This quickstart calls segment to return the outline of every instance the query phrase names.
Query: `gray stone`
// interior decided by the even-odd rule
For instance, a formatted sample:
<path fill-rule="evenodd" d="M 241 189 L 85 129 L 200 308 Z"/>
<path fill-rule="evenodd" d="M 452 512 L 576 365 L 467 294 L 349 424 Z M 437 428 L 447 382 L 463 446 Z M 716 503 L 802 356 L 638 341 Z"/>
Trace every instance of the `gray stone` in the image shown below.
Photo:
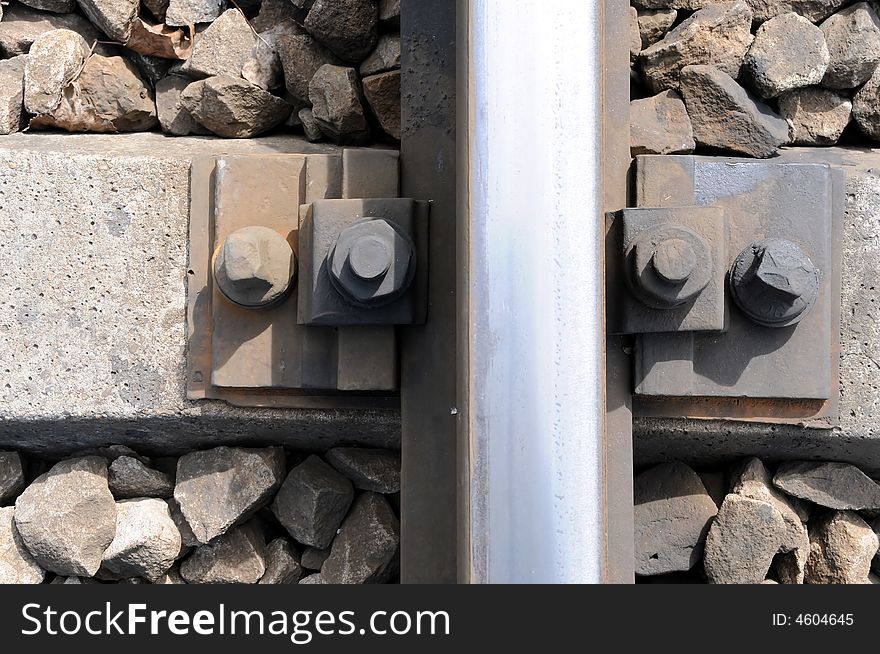
<path fill-rule="evenodd" d="M 831 57 L 822 31 L 805 18 L 792 12 L 775 17 L 763 24 L 758 30 L 743 63 L 743 73 L 752 87 L 762 98 L 773 98 L 787 91 L 817 84 L 823 80 Z"/>
<path fill-rule="evenodd" d="M 318 142 L 323 140 L 324 136 L 319 124 L 315 119 L 311 108 L 303 109 L 298 112 L 298 118 L 303 128 L 304 134 L 308 141 L 313 142 Z"/>
<path fill-rule="evenodd" d="M 320 570 L 330 553 L 330 548 L 320 549 L 312 547 L 308 547 L 304 551 L 301 558 L 301 564 L 303 568 L 310 570 Z"/>
<path fill-rule="evenodd" d="M 280 58 L 277 52 L 265 35 L 260 35 L 257 39 L 251 53 L 242 66 L 241 76 L 253 84 L 265 90 L 276 89 L 284 85 L 283 72 Z"/>
<path fill-rule="evenodd" d="M 652 10 L 647 9 L 638 11 L 638 23 L 640 34 L 641 48 L 645 49 L 663 39 L 672 27 L 677 18 L 678 12 L 673 9 L 668 9 Z"/>
<path fill-rule="evenodd" d="M 796 462 L 787 462 L 780 466 L 773 480 L 775 486 L 790 495 L 833 509 L 843 510 L 848 509 L 855 510 L 880 509 L 880 486 L 854 466 L 846 463 Z"/>
<path fill-rule="evenodd" d="M 638 17 L 638 13 L 635 7 L 629 6 L 629 30 L 630 52 L 630 65 L 634 65 L 641 51 L 641 34 L 639 28 Z"/>
<path fill-rule="evenodd" d="M 639 474 L 634 481 L 635 559 L 636 574 L 647 576 L 691 569 L 701 557 L 703 544 L 711 519 L 717 514 L 717 507 L 695 472 L 685 464 L 672 463 L 660 465 Z"/>
<path fill-rule="evenodd" d="M 49 14 L 34 10 L 22 5 L 15 4 L 5 8 L 0 28 L 0 54 L 6 58 L 28 53 L 31 46 L 38 36 L 47 32 L 57 29 L 67 29 L 78 33 L 91 45 L 96 39 L 100 38 L 99 32 L 84 18 L 77 14 Z"/>
<path fill-rule="evenodd" d="M 174 481 L 172 476 L 150 468 L 137 459 L 131 457 L 123 456 L 112 462 L 109 468 L 109 488 L 115 499 L 120 500 L 138 498 L 172 498 L 174 487 Z"/>
<path fill-rule="evenodd" d="M 399 24 L 400 18 L 400 0 L 379 0 L 379 21 L 395 24 Z"/>
<path fill-rule="evenodd" d="M 822 82 L 822 86 L 835 89 L 845 89 L 854 88 L 869 80 L 880 62 L 880 20 L 874 10 L 868 3 L 860 2 L 835 14 L 823 22 L 820 26 L 824 34 L 830 54 L 830 62 Z"/>
<path fill-rule="evenodd" d="M 226 5 L 225 0 L 169 0 L 165 14 L 165 21 L 166 25 L 182 27 L 202 23 L 211 23 L 221 15 Z"/>
<path fill-rule="evenodd" d="M 745 1 L 739 0 L 735 2 L 721 2 L 698 11 L 667 34 L 665 38 L 641 52 L 642 70 L 650 89 L 655 93 L 668 89 L 678 90 L 680 85 L 680 75 L 683 68 L 692 65 L 712 65 L 734 78 L 738 77 L 743 60 L 753 38 L 751 32 L 752 13 Z"/>
<path fill-rule="evenodd" d="M 154 498 L 117 501 L 116 533 L 113 540 L 103 555 L 102 568 L 113 574 L 125 577 L 141 577 L 154 581 L 169 571 L 181 551 L 181 536 L 171 516 L 166 501 Z"/>
<path fill-rule="evenodd" d="M 180 574 L 188 584 L 257 584 L 266 572 L 266 548 L 263 536 L 259 528 L 252 522 L 236 528 L 221 536 L 211 543 L 198 548 L 180 565 Z"/>
<path fill-rule="evenodd" d="M 776 559 L 775 571 L 780 582 L 791 584 L 802 584 L 804 579 L 804 569 L 810 550 L 809 536 L 801 518 L 787 497 L 773 487 L 771 473 L 758 458 L 751 458 L 741 463 L 732 473 L 731 492 L 746 498 L 768 502 L 780 513 L 785 524 L 785 533 L 779 548 L 779 554 L 785 555 Z"/>
<path fill-rule="evenodd" d="M 689 66 L 682 71 L 681 79 L 682 93 L 693 127 L 695 139 L 698 144 L 761 158 L 772 157 L 789 138 L 788 124 L 771 109 L 740 86 L 728 75 L 719 69 L 709 66 Z"/>
<path fill-rule="evenodd" d="M 148 130 L 158 124 L 155 105 L 150 87 L 140 76 L 135 65 L 124 57 L 108 57 L 93 55 L 87 59 L 80 74 L 65 91 L 59 105 L 50 112 L 42 113 L 31 121 L 30 128 L 56 127 L 75 132 L 87 131 L 116 133 Z M 29 66 L 34 54 L 30 54 L 28 62 Z"/>
<path fill-rule="evenodd" d="M 299 585 L 311 585 L 315 584 L 319 585 L 323 584 L 327 584 L 329 582 L 324 581 L 320 574 L 313 574 L 303 578 L 299 581 Z"/>
<path fill-rule="evenodd" d="M 356 499 L 350 513 L 342 523 L 339 534 L 333 542 L 330 554 L 321 568 L 321 583 L 338 584 L 362 584 L 387 582 L 397 571 L 400 539 L 400 524 L 384 496 L 367 491 Z"/>
<path fill-rule="evenodd" d="M 755 24 L 760 24 L 779 15 L 794 11 L 814 23 L 820 22 L 853 0 L 747 0 L 753 11 Z"/>
<path fill-rule="evenodd" d="M 167 133 L 179 136 L 184 136 L 190 134 L 204 134 L 211 132 L 197 123 L 189 111 L 183 105 L 181 101 L 181 94 L 192 82 L 187 78 L 176 75 L 170 75 L 156 83 L 155 90 L 158 119 L 163 131 Z"/>
<path fill-rule="evenodd" d="M 107 483 L 107 461 L 98 457 L 85 457 L 60 462 L 29 485 L 16 501 L 14 521 L 23 543 L 40 566 L 59 575 L 74 576 L 93 576 L 100 566 L 103 553 L 113 540 L 116 528 L 116 505 Z"/>
<path fill-rule="evenodd" d="M 397 70 L 368 77 L 363 79 L 363 90 L 367 102 L 385 133 L 399 141 L 401 137 L 401 72 Z"/>
<path fill-rule="evenodd" d="M 291 111 L 291 106 L 283 100 L 240 78 L 216 76 L 190 84 L 182 93 L 180 97 L 181 104 L 188 110 L 196 121 L 217 135 L 229 138 L 250 138 L 263 133 L 283 123 Z"/>
<path fill-rule="evenodd" d="M 394 70 L 400 69 L 401 65 L 401 43 L 399 35 L 392 35 L 390 34 L 381 36 L 377 45 L 373 52 L 363 62 L 360 66 L 359 73 L 364 77 Z"/>
<path fill-rule="evenodd" d="M 278 37 L 275 42 L 275 46 L 282 64 L 286 88 L 291 95 L 298 100 L 309 102 L 309 83 L 317 72 L 323 65 L 338 63 L 338 59 L 329 51 L 308 34 L 289 34 Z"/>
<path fill-rule="evenodd" d="M 348 478 L 357 489 L 377 492 L 386 494 L 399 492 L 400 488 L 401 460 L 399 452 L 387 450 L 364 448 L 341 447 L 330 450 L 324 458 L 339 472 Z"/>
<path fill-rule="evenodd" d="M 297 23 L 298 9 L 294 2 L 290 0 L 263 0 L 260 5 L 260 9 L 258 14 L 255 18 L 251 20 L 251 24 L 258 33 L 262 33 L 266 31 L 288 23 Z"/>
<path fill-rule="evenodd" d="M 172 498 L 166 500 L 169 510 L 170 515 L 176 526 L 181 536 L 181 551 L 182 553 L 189 548 L 197 546 L 201 544 L 197 538 L 180 510 L 180 505 Z"/>
<path fill-rule="evenodd" d="M 685 106 L 679 94 L 670 89 L 650 98 L 635 100 L 630 103 L 630 147 L 632 155 L 650 154 L 692 153 L 695 147 L 693 128 Z"/>
<path fill-rule="evenodd" d="M 18 0 L 23 4 L 37 10 L 64 14 L 74 11 L 76 7 L 76 0 Z"/>
<path fill-rule="evenodd" d="M 35 39 L 25 65 L 23 98 L 25 110 L 32 114 L 50 114 L 61 105 L 63 91 L 82 71 L 85 60 L 89 55 L 90 49 L 83 37 L 77 33 L 66 29 L 59 29 L 42 34 Z"/>
<path fill-rule="evenodd" d="M 780 96 L 778 102 L 780 114 L 789 124 L 792 143 L 796 145 L 811 145 L 824 146 L 837 144 L 853 113 L 854 103 L 848 98 L 833 91 L 816 87 L 809 87 L 788 92 Z"/>
<path fill-rule="evenodd" d="M 14 525 L 14 507 L 0 508 L 0 585 L 15 584 L 41 584 L 45 577 L 45 572 L 34 559 L 25 547 Z"/>
<path fill-rule="evenodd" d="M 273 514 L 297 542 L 320 549 L 329 547 L 352 502 L 353 494 L 352 484 L 317 456 L 313 455 L 291 470 L 278 492 L 272 505 Z"/>
<path fill-rule="evenodd" d="M 811 552 L 807 563 L 805 581 L 811 584 L 867 584 L 872 561 L 878 551 L 878 537 L 867 523 L 855 513 L 850 511 L 839 511 L 824 516 L 810 523 Z"/>
<path fill-rule="evenodd" d="M 880 140 L 880 66 L 866 84 L 862 86 L 854 96 L 851 106 L 853 118 L 863 133 L 874 140 Z"/>
<path fill-rule="evenodd" d="M 759 584 L 765 579 L 775 556 L 786 537 L 786 525 L 780 512 L 769 502 L 752 499 L 733 493 L 728 495 L 718 513 L 707 535 L 704 553 L 704 567 L 709 584 Z"/>
<path fill-rule="evenodd" d="M 206 29 L 195 36 L 191 57 L 181 66 L 181 72 L 194 77 L 228 76 L 240 77 L 243 66 L 250 56 L 256 41 L 256 37 L 242 14 L 236 9 L 228 9 Z"/>
<path fill-rule="evenodd" d="M 344 61 L 355 63 L 362 61 L 374 48 L 378 40 L 378 9 L 377 0 L 315 0 L 304 22 L 305 29 L 313 36 L 324 44 Z"/>
<path fill-rule="evenodd" d="M 298 553 L 293 549 L 289 541 L 283 538 L 277 538 L 269 543 L 266 549 L 266 570 L 264 576 L 259 580 L 259 584 L 296 584 L 302 575 L 302 569 Z"/>
<path fill-rule="evenodd" d="M 112 40 L 123 44 L 127 42 L 131 34 L 137 16 L 139 5 L 139 0 L 77 0 L 81 9 L 90 20 L 97 27 Z"/>
<path fill-rule="evenodd" d="M 357 74 L 354 69 L 325 64 L 316 73 L 309 84 L 309 98 L 312 104 L 312 113 L 325 135 L 339 143 L 364 141 L 369 136 L 369 129 L 359 91 Z"/>
<path fill-rule="evenodd" d="M 284 470 L 284 456 L 282 448 L 247 449 L 243 448 L 218 447 L 210 450 L 190 453 L 179 458 L 174 498 L 179 505 L 182 514 L 200 543 L 207 543 L 243 522 L 264 506 L 281 482 Z"/>
<path fill-rule="evenodd" d="M 152 583 L 156 585 L 183 585 L 187 583 L 180 574 L 179 566 L 173 565 L 166 573 L 155 579 Z"/>
<path fill-rule="evenodd" d="M 0 504 L 4 504 L 14 499 L 24 490 L 25 486 L 24 463 L 20 455 L 16 452 L 12 452 L 0 451 Z M 2 67 L 0 67 L 0 76 L 2 76 Z"/>

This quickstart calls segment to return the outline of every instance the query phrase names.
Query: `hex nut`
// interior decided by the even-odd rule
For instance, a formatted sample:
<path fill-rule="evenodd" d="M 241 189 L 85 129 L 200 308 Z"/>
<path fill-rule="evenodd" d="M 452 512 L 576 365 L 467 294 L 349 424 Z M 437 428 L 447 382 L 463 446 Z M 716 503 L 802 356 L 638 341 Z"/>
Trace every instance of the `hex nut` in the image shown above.
<path fill-rule="evenodd" d="M 373 308 L 386 305 L 396 300 L 407 290 L 413 279 L 416 265 L 415 247 L 411 237 L 390 222 L 381 218 L 369 218 L 355 223 L 340 232 L 335 243 L 327 255 L 329 276 L 334 288 L 350 303 L 360 307 Z"/>
<path fill-rule="evenodd" d="M 245 308 L 268 308 L 283 300 L 293 286 L 296 270 L 296 258 L 291 246 L 285 237 L 273 229 L 261 226 L 249 226 L 230 233 L 223 241 L 214 256 L 214 277 L 218 288 L 224 297 L 235 304 Z"/>
<path fill-rule="evenodd" d="M 805 252 L 796 244 L 785 239 L 769 238 L 751 244 L 740 253 L 731 268 L 729 277 L 732 296 L 738 307 L 755 323 L 769 327 L 787 327 L 795 324 L 804 318 L 817 300 L 819 292 L 819 272 Z"/>

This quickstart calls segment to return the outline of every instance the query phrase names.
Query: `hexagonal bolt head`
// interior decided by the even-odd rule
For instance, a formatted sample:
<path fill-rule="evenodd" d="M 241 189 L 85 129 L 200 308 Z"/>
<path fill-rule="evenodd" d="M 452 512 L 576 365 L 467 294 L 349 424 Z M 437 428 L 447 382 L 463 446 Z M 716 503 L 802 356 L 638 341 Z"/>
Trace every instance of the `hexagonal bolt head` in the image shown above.
<path fill-rule="evenodd" d="M 275 230 L 260 226 L 250 226 L 232 232 L 224 240 L 214 257 L 214 277 L 220 291 L 229 301 L 246 308 L 267 308 L 283 300 L 292 287 L 295 274 L 295 256 L 287 239 Z"/>
<path fill-rule="evenodd" d="M 710 247 L 704 238 L 690 228 L 675 224 L 660 224 L 640 232 L 632 243 L 628 256 L 631 262 L 630 285 L 637 297 L 648 306 L 658 309 L 669 309 L 681 306 L 697 297 L 709 283 L 714 269 Z"/>
<path fill-rule="evenodd" d="M 330 279 L 337 291 L 350 303 L 365 308 L 382 306 L 396 300 L 406 291 L 413 279 L 415 268 L 415 247 L 411 238 L 390 222 L 380 218 L 371 218 L 355 223 L 341 232 L 327 256 Z"/>
<path fill-rule="evenodd" d="M 687 241 L 677 238 L 670 238 L 659 243 L 652 257 L 652 265 L 656 273 L 669 283 L 678 284 L 685 282 L 693 272 L 697 264 L 697 258 L 693 248 Z"/>
<path fill-rule="evenodd" d="M 771 327 L 783 327 L 797 323 L 809 312 L 818 297 L 819 287 L 819 272 L 807 255 L 797 244 L 783 239 L 771 238 L 753 243 L 738 256 L 730 272 L 730 285 L 735 302 L 755 323 Z"/>

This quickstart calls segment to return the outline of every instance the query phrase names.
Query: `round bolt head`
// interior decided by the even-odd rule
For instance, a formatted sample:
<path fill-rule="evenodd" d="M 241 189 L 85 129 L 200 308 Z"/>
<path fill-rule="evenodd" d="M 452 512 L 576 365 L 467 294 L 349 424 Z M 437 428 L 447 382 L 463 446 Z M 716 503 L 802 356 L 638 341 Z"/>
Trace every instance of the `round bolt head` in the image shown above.
<path fill-rule="evenodd" d="M 367 308 L 383 306 L 398 299 L 408 288 L 414 276 L 415 268 L 415 248 L 412 239 L 398 227 L 383 218 L 368 218 L 355 223 L 342 231 L 328 254 L 328 267 L 331 281 L 338 292 L 348 301 L 356 306 Z"/>
<path fill-rule="evenodd" d="M 687 280 L 693 272 L 697 263 L 697 257 L 691 244 L 681 238 L 670 238 L 660 242 L 652 258 L 652 264 L 655 271 L 660 277 L 673 284 L 680 284 Z"/>
<path fill-rule="evenodd" d="M 730 284 L 733 298 L 742 311 L 758 324 L 770 327 L 783 327 L 795 324 L 805 317 L 818 298 L 819 286 L 819 272 L 807 255 L 796 243 L 783 239 L 771 238 L 753 243 L 739 254 L 730 271 Z"/>
<path fill-rule="evenodd" d="M 282 300 L 291 288 L 295 273 L 295 255 L 286 238 L 273 229 L 261 226 L 249 226 L 230 233 L 224 240 L 214 256 L 214 278 L 221 293 L 233 303 L 246 308 L 266 308 Z"/>

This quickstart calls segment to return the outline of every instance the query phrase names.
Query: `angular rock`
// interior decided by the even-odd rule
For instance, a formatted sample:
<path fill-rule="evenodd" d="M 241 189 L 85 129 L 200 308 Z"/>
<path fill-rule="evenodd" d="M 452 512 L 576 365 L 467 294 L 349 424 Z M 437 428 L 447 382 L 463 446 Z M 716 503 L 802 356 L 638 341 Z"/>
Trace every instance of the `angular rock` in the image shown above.
<path fill-rule="evenodd" d="M 320 570 L 330 553 L 330 549 L 320 549 L 312 547 L 308 547 L 304 551 L 301 558 L 301 564 L 303 568 L 311 570 Z"/>
<path fill-rule="evenodd" d="M 25 487 L 24 463 L 20 455 L 16 452 L 0 451 L 0 504 L 4 504 L 15 498 Z M 0 66 L 0 93 L 6 94 L 5 75 L 7 71 L 4 61 Z M 4 125 L 2 121 L 2 115 L 0 115 L 0 128 Z M 19 88 L 19 105 L 21 92 Z M 19 106 L 19 115 L 22 110 Z"/>
<path fill-rule="evenodd" d="M 677 17 L 677 11 L 673 9 L 650 10 L 645 10 L 637 11 L 641 44 L 641 48 L 645 49 L 663 39 L 672 27 Z"/>
<path fill-rule="evenodd" d="M 173 520 L 181 536 L 181 548 L 182 552 L 188 548 L 195 547 L 201 544 L 198 540 L 181 512 L 179 504 L 173 498 L 166 500 L 172 520 Z"/>
<path fill-rule="evenodd" d="M 45 33 L 36 38 L 32 46 L 25 66 L 23 95 L 25 109 L 32 114 L 51 114 L 61 103 L 64 89 L 79 75 L 90 50 L 88 45 L 79 33 L 64 29 L 60 29 Z"/>
<path fill-rule="evenodd" d="M 263 585 L 276 584 L 296 584 L 302 575 L 302 569 L 299 556 L 286 539 L 278 538 L 268 544 L 266 548 L 266 572 L 258 582 Z"/>
<path fill-rule="evenodd" d="M 321 568 L 321 583 L 338 584 L 386 583 L 397 570 L 400 536 L 399 521 L 382 495 L 366 491 L 356 499 L 350 513 L 342 523 L 339 534 L 333 542 L 330 554 Z"/>
<path fill-rule="evenodd" d="M 256 42 L 250 55 L 242 66 L 241 76 L 253 84 L 265 90 L 277 89 L 284 84 L 281 62 L 277 52 L 264 35 L 260 35 Z"/>
<path fill-rule="evenodd" d="M 683 101 L 677 92 L 668 90 L 650 98 L 635 100 L 630 103 L 630 146 L 632 156 L 643 154 L 658 154 L 691 153 L 695 147 L 693 129 Z"/>
<path fill-rule="evenodd" d="M 773 480 L 774 485 L 785 493 L 831 509 L 872 510 L 880 509 L 880 486 L 854 466 L 846 463 L 810 462 L 786 462 L 780 466 Z"/>
<path fill-rule="evenodd" d="M 352 484 L 317 456 L 313 455 L 291 470 L 278 492 L 272 505 L 272 512 L 294 539 L 302 544 L 318 548 L 327 548 L 335 537 L 336 533 L 352 502 L 353 496 Z"/>
<path fill-rule="evenodd" d="M 168 25 L 181 27 L 203 23 L 210 23 L 221 16 L 226 5 L 225 0 L 168 0 L 164 21 Z"/>
<path fill-rule="evenodd" d="M 281 61 L 286 87 L 289 93 L 298 100 L 309 102 L 309 83 L 320 68 L 326 64 L 335 64 L 339 61 L 331 52 L 320 44 L 308 34 L 289 34 L 278 37 L 275 42 L 275 48 Z"/>
<path fill-rule="evenodd" d="M 5 8 L 0 26 L 0 55 L 5 58 L 26 54 L 37 37 L 44 33 L 58 29 L 66 29 L 79 33 L 90 45 L 96 40 L 101 38 L 98 31 L 84 18 L 77 14 L 49 14 L 34 10 L 22 5 L 15 4 Z"/>
<path fill-rule="evenodd" d="M 731 492 L 746 498 L 768 502 L 780 513 L 785 524 L 785 532 L 778 553 L 784 555 L 776 559 L 776 573 L 782 583 L 797 584 L 803 583 L 804 569 L 810 550 L 809 535 L 798 514 L 787 497 L 773 487 L 771 473 L 758 458 L 744 460 L 731 474 Z"/>
<path fill-rule="evenodd" d="M 111 492 L 117 500 L 140 498 L 169 498 L 173 495 L 174 481 L 171 476 L 159 471 L 149 468 L 137 459 L 123 455 L 110 464 L 108 481 Z"/>
<path fill-rule="evenodd" d="M 14 525 L 14 507 L 0 508 L 0 585 L 15 584 L 41 584 L 45 577 L 45 572 L 34 559 L 25 547 Z"/>
<path fill-rule="evenodd" d="M 344 61 L 357 63 L 366 58 L 376 45 L 378 38 L 378 7 L 377 0 L 315 0 L 304 22 L 305 29 Z"/>
<path fill-rule="evenodd" d="M 399 141 L 401 137 L 401 72 L 397 70 L 368 77 L 363 80 L 363 88 L 365 97 L 380 125 L 386 134 Z"/>
<path fill-rule="evenodd" d="M 641 34 L 639 28 L 638 17 L 638 13 L 635 7 L 629 6 L 629 29 L 630 51 L 630 66 L 634 65 L 641 51 Z"/>
<path fill-rule="evenodd" d="M 49 126 L 61 128 L 73 132 L 132 132 L 148 130 L 157 124 L 155 104 L 150 87 L 140 76 L 135 65 L 124 57 L 107 57 L 92 54 L 87 60 L 80 75 L 65 89 L 61 102 L 55 109 L 32 119 L 29 127 L 34 128 Z"/>
<path fill-rule="evenodd" d="M 195 121 L 191 114 L 183 105 L 181 101 L 181 94 L 192 82 L 187 78 L 176 75 L 171 75 L 157 82 L 155 88 L 158 119 L 163 131 L 167 133 L 179 136 L 184 136 L 190 134 L 206 134 L 210 132 Z"/>
<path fill-rule="evenodd" d="M 789 138 L 788 124 L 771 109 L 740 86 L 727 74 L 712 66 L 689 66 L 682 71 L 681 79 L 682 93 L 693 127 L 695 139 L 698 144 L 762 158 L 773 156 L 781 145 L 785 144 Z"/>
<path fill-rule="evenodd" d="M 848 89 L 857 87 L 870 79 L 880 62 L 880 18 L 872 7 L 866 2 L 861 2 L 845 9 L 825 20 L 821 25 L 830 54 L 830 62 L 821 84 L 825 87 L 835 89 Z"/>
<path fill-rule="evenodd" d="M 399 25 L 400 17 L 400 0 L 379 0 L 379 20 L 383 22 L 395 25 Z"/>
<path fill-rule="evenodd" d="M 753 11 L 755 24 L 761 24 L 779 15 L 790 12 L 795 12 L 814 23 L 820 22 L 853 0 L 747 0 Z"/>
<path fill-rule="evenodd" d="M 295 3 L 290 0 L 263 0 L 260 5 L 260 9 L 258 14 L 250 23 L 258 33 L 262 33 L 266 31 L 287 23 L 295 23 L 298 19 L 298 8 Z"/>
<path fill-rule="evenodd" d="M 717 507 L 695 472 L 689 467 L 679 462 L 659 465 L 639 474 L 634 481 L 635 557 L 636 574 L 647 576 L 690 570 L 701 557 L 703 544 L 711 519 L 717 514 Z"/>
<path fill-rule="evenodd" d="M 303 129 L 306 139 L 311 142 L 318 142 L 323 140 L 324 136 L 319 124 L 315 119 L 311 109 L 303 109 L 298 112 L 298 117 Z"/>
<path fill-rule="evenodd" d="M 360 66 L 359 73 L 364 77 L 394 70 L 400 69 L 401 65 L 401 41 L 399 35 L 382 35 L 375 49 L 363 62 Z"/>
<path fill-rule="evenodd" d="M 394 493 L 400 491 L 400 476 L 401 462 L 400 453 L 390 450 L 349 447 L 338 447 L 330 450 L 325 456 L 326 461 L 342 474 L 348 478 L 357 489 L 377 492 L 385 494 Z"/>
<path fill-rule="evenodd" d="M 811 584 L 867 584 L 872 561 L 878 551 L 878 537 L 867 523 L 855 513 L 850 511 L 839 511 L 824 516 L 810 523 L 811 552 L 807 563 L 805 581 Z"/>
<path fill-rule="evenodd" d="M 880 66 L 866 84 L 862 86 L 853 98 L 852 107 L 852 116 L 863 133 L 874 140 L 880 140 Z"/>
<path fill-rule="evenodd" d="M 324 64 L 317 72 L 309 84 L 309 98 L 312 104 L 312 113 L 325 135 L 339 143 L 364 141 L 370 134 L 359 92 L 357 75 L 354 69 Z"/>
<path fill-rule="evenodd" d="M 199 543 L 207 543 L 248 519 L 266 503 L 281 482 L 285 466 L 283 449 L 274 447 L 259 449 L 222 447 L 186 454 L 179 459 L 174 497 L 180 508 L 181 512 Z"/>
<path fill-rule="evenodd" d="M 264 538 L 258 527 L 253 523 L 247 523 L 228 532 L 211 543 L 198 548 L 180 565 L 180 575 L 189 584 L 257 584 L 266 572 L 266 548 Z"/>
<path fill-rule="evenodd" d="M 104 553 L 102 567 L 113 574 L 124 577 L 141 577 L 154 581 L 169 571 L 181 550 L 181 536 L 171 516 L 166 502 L 156 498 L 117 501 L 116 533 L 113 541 Z"/>
<path fill-rule="evenodd" d="M 190 84 L 181 94 L 180 101 L 197 122 L 219 136 L 230 138 L 251 138 L 267 131 L 283 123 L 290 113 L 292 108 L 287 102 L 240 78 L 216 76 Z"/>
<path fill-rule="evenodd" d="M 299 582 L 300 585 L 327 584 L 328 582 L 324 581 L 320 574 L 313 574 L 303 578 Z"/>
<path fill-rule="evenodd" d="M 100 566 L 103 553 L 113 540 L 116 528 L 116 504 L 108 488 L 106 460 L 98 457 L 84 457 L 60 462 L 30 484 L 18 498 L 15 505 L 14 523 L 25 546 L 41 567 L 62 576 L 93 576 Z"/>
<path fill-rule="evenodd" d="M 788 92 L 780 96 L 778 102 L 780 114 L 789 124 L 792 143 L 796 145 L 819 146 L 836 145 L 853 114 L 854 103 L 844 96 L 833 91 L 816 87 L 809 87 Z"/>
<path fill-rule="evenodd" d="M 668 89 L 678 90 L 680 86 L 680 75 L 683 68 L 692 65 L 712 65 L 734 78 L 738 77 L 741 65 L 752 40 L 751 30 L 752 14 L 746 2 L 739 0 L 735 2 L 723 2 L 711 5 L 699 11 L 669 32 L 666 37 L 643 51 L 640 56 L 643 72 L 650 89 L 655 93 Z"/>
<path fill-rule="evenodd" d="M 127 42 L 131 34 L 137 16 L 139 5 L 139 0 L 77 0 L 82 11 L 91 21 L 98 28 L 112 40 L 123 44 Z"/>
<path fill-rule="evenodd" d="M 775 556 L 786 537 L 786 525 L 780 512 L 769 502 L 752 499 L 733 493 L 728 495 L 718 513 L 707 535 L 704 553 L 704 568 L 709 583 L 720 584 L 759 584 L 765 579 Z"/>
<path fill-rule="evenodd" d="M 23 4 L 37 10 L 63 14 L 73 12 L 76 7 L 76 0 L 18 0 Z"/>
<path fill-rule="evenodd" d="M 256 37 L 241 12 L 236 9 L 230 9 L 226 11 L 201 33 L 196 35 L 190 57 L 181 67 L 181 72 L 194 77 L 228 76 L 240 77 L 243 66 L 250 56 L 255 44 Z"/>
<path fill-rule="evenodd" d="M 794 13 L 787 13 L 772 19 L 759 28 L 743 63 L 743 74 L 757 94 L 764 98 L 771 98 L 791 90 L 817 84 L 822 81 L 831 58 L 822 31 L 806 19 Z"/>

